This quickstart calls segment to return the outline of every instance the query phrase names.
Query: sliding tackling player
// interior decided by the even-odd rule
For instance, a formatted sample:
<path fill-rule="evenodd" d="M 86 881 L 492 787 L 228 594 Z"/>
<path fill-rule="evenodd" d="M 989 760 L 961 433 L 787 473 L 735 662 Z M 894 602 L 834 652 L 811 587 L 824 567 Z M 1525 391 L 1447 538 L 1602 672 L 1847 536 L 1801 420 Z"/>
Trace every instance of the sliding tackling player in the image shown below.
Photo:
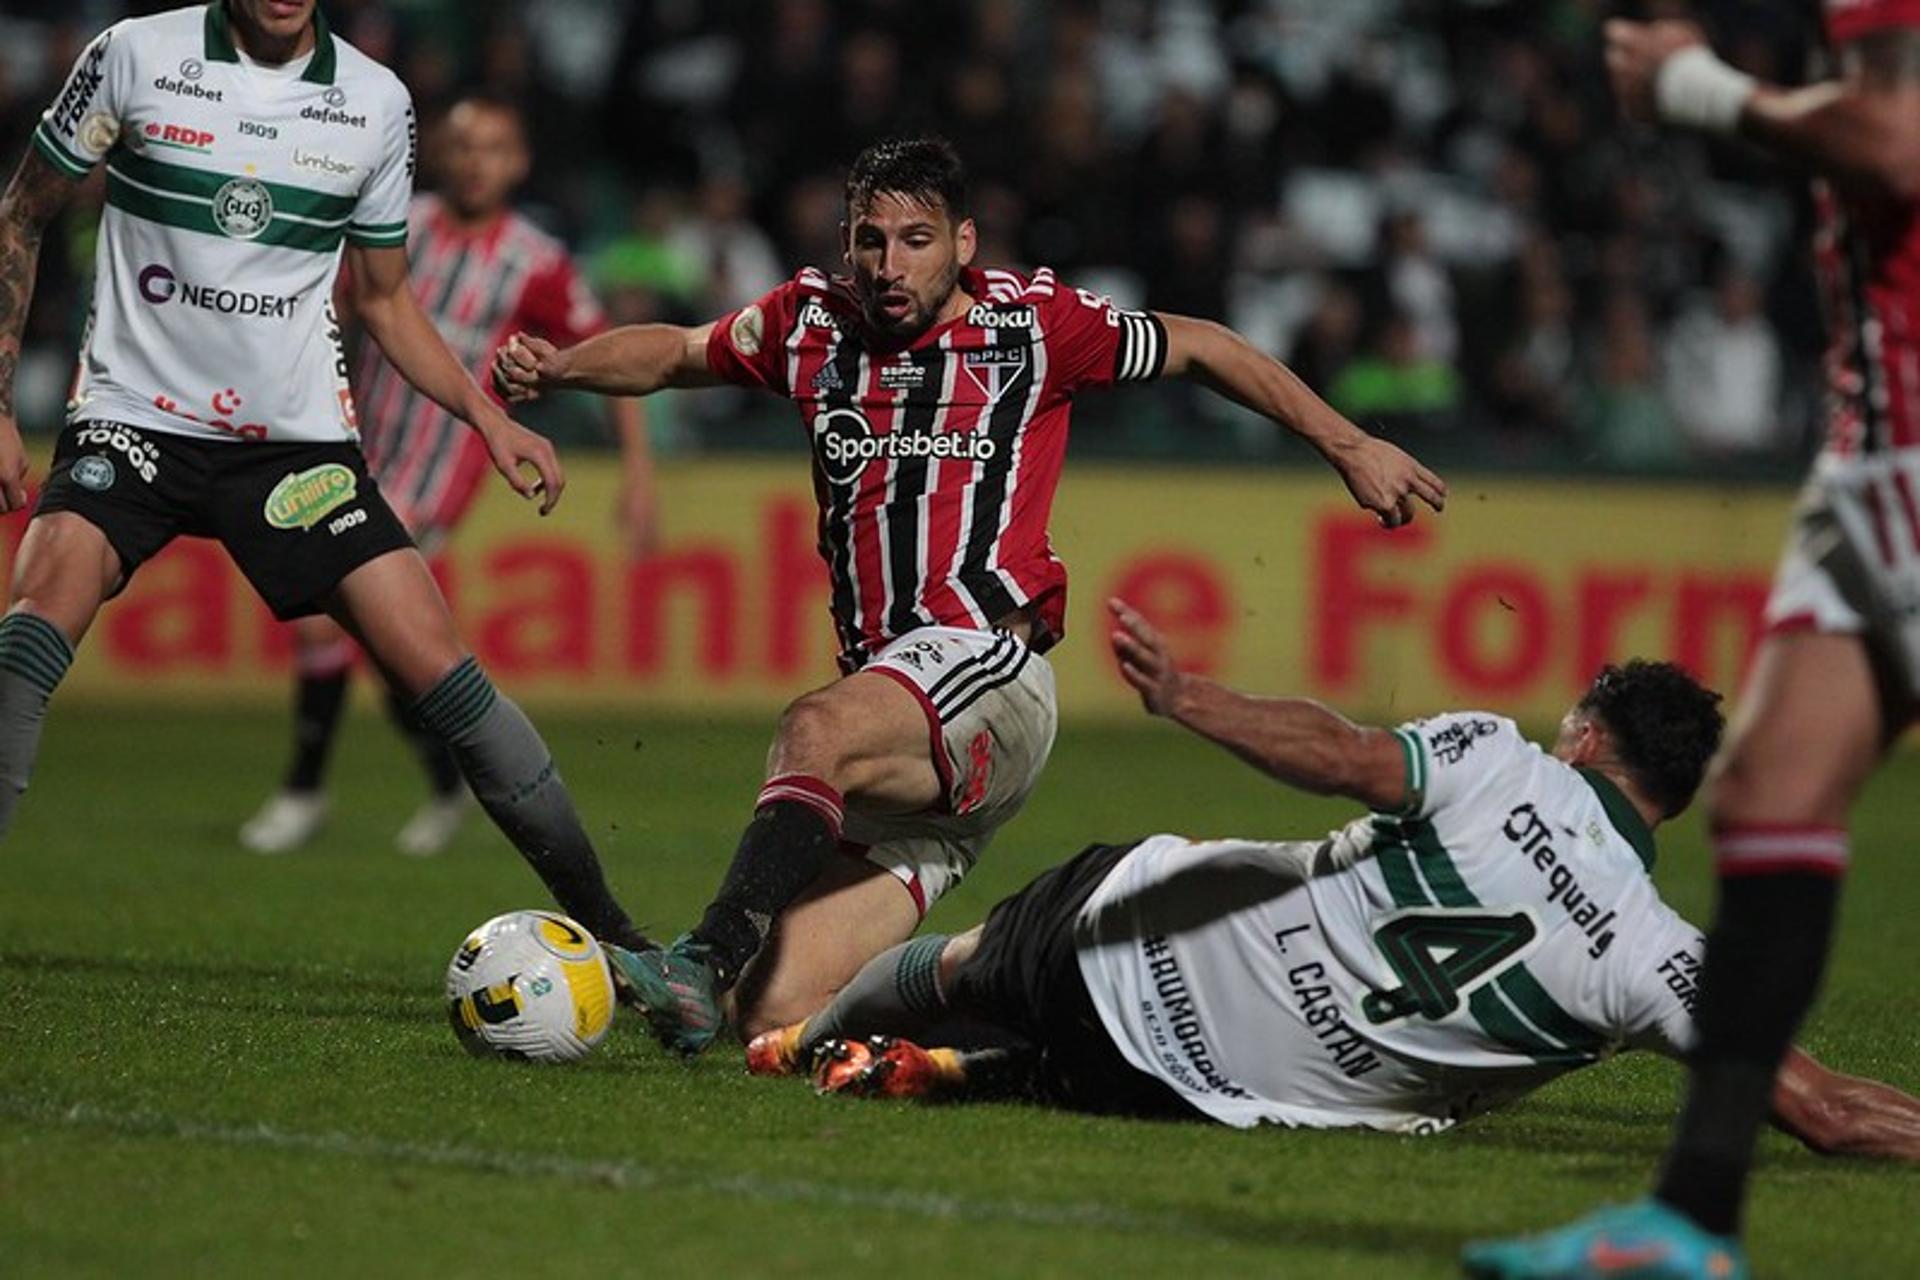
<path fill-rule="evenodd" d="M 922 936 L 876 957 L 822 1013 L 752 1043 L 748 1066 L 761 1075 L 811 1069 L 820 1091 L 939 1098 L 1017 1093 L 1092 1112 L 1424 1134 L 1443 1130 L 1629 1047 L 1680 1056 L 1692 1042 L 1702 937 L 1659 899 L 1651 878 L 1655 828 L 1687 806 L 1722 729 L 1717 697 L 1671 664 L 1640 662 L 1605 669 L 1566 717 L 1550 753 L 1525 741 L 1511 722 L 1479 711 L 1438 716 L 1389 730 L 1358 727 L 1311 700 L 1248 697 L 1176 668 L 1160 635 L 1116 601 L 1113 648 L 1145 704 L 1286 783 L 1367 803 L 1375 812 L 1318 841 L 1193 840 L 1170 835 L 1088 849 L 993 908 L 985 924 L 957 937 Z M 1783 1065 L 1772 1100 L 1778 1123 L 1819 1150 L 1920 1159 L 1920 1101 L 1887 1086 L 1834 1074 L 1797 1051 Z M 993 1049 L 941 1048 L 940 1023 L 971 1038 L 993 1027 Z"/>

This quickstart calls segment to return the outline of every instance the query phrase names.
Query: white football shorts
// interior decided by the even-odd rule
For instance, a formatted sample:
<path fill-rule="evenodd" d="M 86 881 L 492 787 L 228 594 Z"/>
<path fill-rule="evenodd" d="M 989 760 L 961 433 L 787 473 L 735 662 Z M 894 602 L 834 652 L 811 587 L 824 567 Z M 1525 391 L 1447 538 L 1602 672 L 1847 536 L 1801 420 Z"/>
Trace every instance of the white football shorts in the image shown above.
<path fill-rule="evenodd" d="M 863 813 L 851 804 L 846 809 L 843 842 L 902 881 L 922 913 L 965 876 L 998 829 L 1022 808 L 1049 757 L 1058 724 L 1055 679 L 1050 663 L 1009 632 L 930 626 L 911 631 L 887 644 L 861 670 L 891 678 L 916 697 L 927 719 L 932 759 L 942 781 L 943 801 L 937 809 L 911 815 Z"/>
<path fill-rule="evenodd" d="M 1920 704 L 1920 449 L 1859 456 L 1821 455 L 1802 492 L 1788 542 L 1766 609 L 1766 624 L 1771 631 L 1809 630 L 1863 636 L 1876 659 L 1899 684 L 1912 705 Z"/>

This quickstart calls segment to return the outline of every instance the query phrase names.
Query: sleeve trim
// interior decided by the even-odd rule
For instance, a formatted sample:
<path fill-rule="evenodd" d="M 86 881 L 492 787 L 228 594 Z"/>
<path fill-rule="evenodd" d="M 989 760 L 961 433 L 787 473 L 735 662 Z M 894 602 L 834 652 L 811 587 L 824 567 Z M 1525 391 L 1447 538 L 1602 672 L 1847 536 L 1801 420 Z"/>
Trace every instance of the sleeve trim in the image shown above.
<path fill-rule="evenodd" d="M 407 240 L 407 229 L 405 224 L 401 224 L 396 230 L 365 228 L 350 226 L 346 232 L 346 239 L 350 242 L 359 245 L 377 247 L 387 247 L 404 246 Z"/>
<path fill-rule="evenodd" d="M 1418 814 L 1425 805 L 1427 772 L 1425 750 L 1417 734 L 1405 728 L 1395 729 L 1395 735 L 1399 740 L 1405 761 L 1407 773 L 1407 803 L 1400 811 L 1400 816 L 1412 816 Z"/>
<path fill-rule="evenodd" d="M 54 138 L 43 120 L 36 127 L 31 136 L 32 142 L 42 155 L 68 176 L 84 178 L 91 170 L 94 164 L 76 157 Z"/>

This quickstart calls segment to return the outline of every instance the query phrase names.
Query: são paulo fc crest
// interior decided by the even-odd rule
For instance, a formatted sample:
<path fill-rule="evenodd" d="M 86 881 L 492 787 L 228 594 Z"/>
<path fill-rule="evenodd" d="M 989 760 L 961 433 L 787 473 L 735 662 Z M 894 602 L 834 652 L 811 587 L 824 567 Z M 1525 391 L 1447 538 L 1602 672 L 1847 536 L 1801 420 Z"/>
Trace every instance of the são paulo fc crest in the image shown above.
<path fill-rule="evenodd" d="M 97 492 L 105 491 L 112 486 L 116 478 L 116 471 L 110 459 L 100 455 L 86 455 L 75 460 L 71 467 L 70 474 L 74 482 L 83 488 Z"/>
<path fill-rule="evenodd" d="M 964 372 L 984 397 L 988 405 L 997 405 L 1002 396 L 1018 384 L 1024 383 L 1022 376 L 1028 367 L 1029 349 L 1021 346 L 991 347 L 965 352 L 963 364 Z"/>
<path fill-rule="evenodd" d="M 357 492 L 357 479 L 352 469 L 337 463 L 330 463 L 284 476 L 268 494 L 262 513 L 268 525 L 280 530 L 311 529 L 329 513 L 354 500 Z"/>
<path fill-rule="evenodd" d="M 274 214 L 274 203 L 270 192 L 264 184 L 251 178 L 235 178 L 222 185 L 214 195 L 211 209 L 214 222 L 224 234 L 235 239 L 250 240 L 261 234 L 269 225 Z"/>

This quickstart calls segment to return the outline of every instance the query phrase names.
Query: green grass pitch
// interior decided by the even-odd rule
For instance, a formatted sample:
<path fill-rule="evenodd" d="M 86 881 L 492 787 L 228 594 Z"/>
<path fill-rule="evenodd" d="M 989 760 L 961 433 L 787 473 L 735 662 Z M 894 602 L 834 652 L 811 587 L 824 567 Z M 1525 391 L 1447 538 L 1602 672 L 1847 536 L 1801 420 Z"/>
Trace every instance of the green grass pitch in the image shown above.
<path fill-rule="evenodd" d="M 336 819 L 316 847 L 290 858 L 245 855 L 231 833 L 275 778 L 285 726 L 266 711 L 170 712 L 78 704 L 56 706 L 38 776 L 0 865 L 0 1273 L 10 1276 L 672 1274 L 803 1276 L 849 1267 L 939 1276 L 1253 1274 L 1327 1277 L 1448 1276 L 1462 1239 L 1539 1226 L 1644 1188 L 1664 1143 L 1680 1077 L 1665 1063 L 1635 1055 L 1575 1075 L 1507 1112 L 1429 1140 L 1098 1120 L 1016 1106 L 934 1109 L 816 1098 L 796 1082 L 748 1079 L 735 1048 L 687 1065 L 664 1056 L 627 1017 L 589 1061 L 564 1069 L 473 1061 L 449 1034 L 438 995 L 446 961 L 466 929 L 500 910 L 544 904 L 537 882 L 484 822 L 437 860 L 401 858 L 389 842 L 416 797 L 404 748 L 369 712 L 349 721 L 336 774 Z M 683 927 L 717 879 L 758 782 L 769 723 L 545 718 L 543 724 L 626 901 L 660 930 Z M 1223 754 L 1146 720 L 1133 727 L 1067 729 L 1036 798 L 932 923 L 954 929 L 1084 842 L 1169 829 L 1196 834 L 1311 835 L 1347 812 L 1264 782 Z M 1920 1000 L 1914 978 L 1920 881 L 1911 835 L 1920 758 L 1900 756 L 1862 806 L 1839 955 L 1804 1041 L 1832 1064 L 1920 1090 Z M 1769 1135 L 1754 1200 L 1751 1240 L 1761 1276 L 1866 1277 L 1920 1275 L 1920 1172 L 1818 1158 Z M 1659 877 L 1671 900 L 1699 920 L 1711 894 L 1698 825 L 1686 820 L 1666 835 Z"/>

